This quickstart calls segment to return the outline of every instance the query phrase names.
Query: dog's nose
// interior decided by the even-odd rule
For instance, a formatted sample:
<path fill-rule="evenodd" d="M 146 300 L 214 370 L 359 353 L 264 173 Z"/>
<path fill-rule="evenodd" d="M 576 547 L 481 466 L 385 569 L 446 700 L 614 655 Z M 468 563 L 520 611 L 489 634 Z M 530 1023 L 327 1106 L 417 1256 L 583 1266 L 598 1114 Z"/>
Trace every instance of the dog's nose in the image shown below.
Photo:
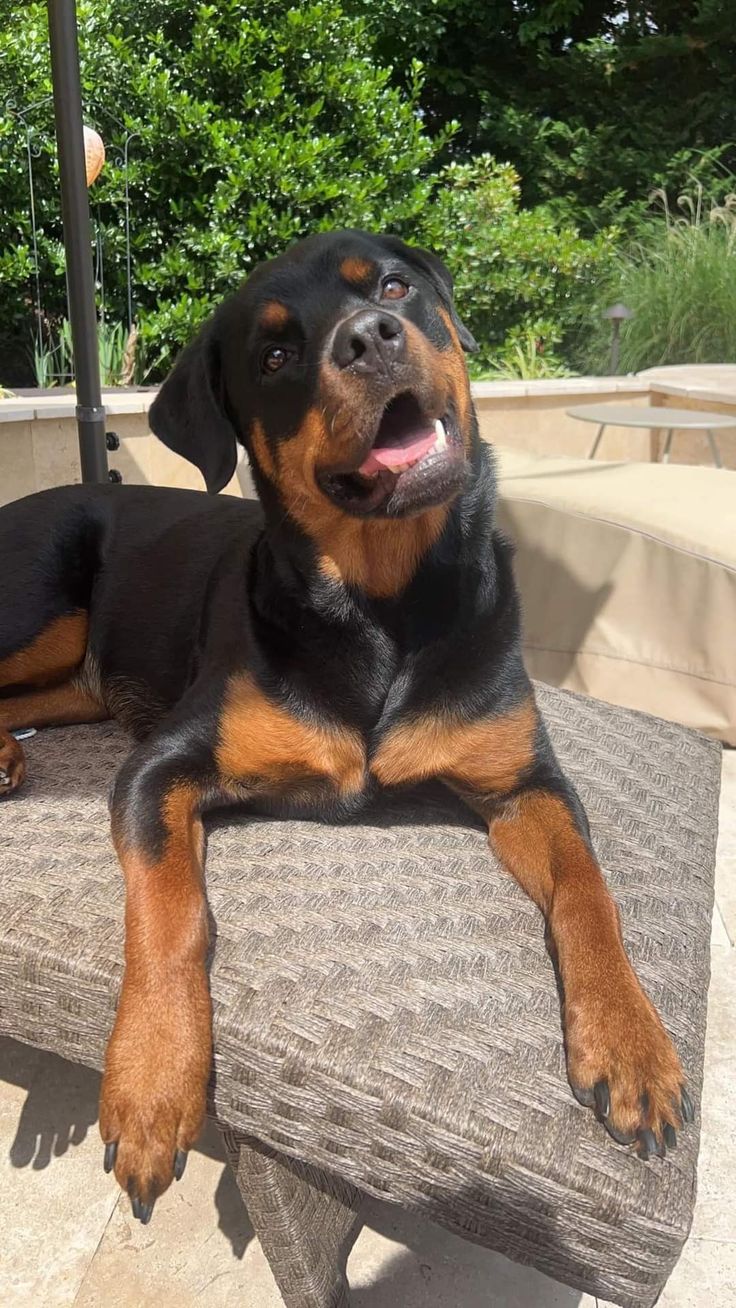
<path fill-rule="evenodd" d="M 391 363 L 401 358 L 405 349 L 405 336 L 403 324 L 396 315 L 376 309 L 360 311 L 342 323 L 336 331 L 332 348 L 332 360 L 340 370 L 351 367 L 354 371 L 367 374 L 379 371 L 388 371 Z"/>

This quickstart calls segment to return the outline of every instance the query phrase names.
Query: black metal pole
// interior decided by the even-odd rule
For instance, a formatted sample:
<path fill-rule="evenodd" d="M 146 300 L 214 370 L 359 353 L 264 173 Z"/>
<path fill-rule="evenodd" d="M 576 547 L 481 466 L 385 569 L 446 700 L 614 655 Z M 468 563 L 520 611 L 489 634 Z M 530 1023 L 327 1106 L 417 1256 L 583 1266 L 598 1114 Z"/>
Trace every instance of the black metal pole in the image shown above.
<path fill-rule="evenodd" d="M 82 477 L 83 482 L 105 482 L 108 478 L 105 432 L 105 411 L 102 405 L 88 196 L 86 179 L 75 0 L 48 0 L 49 33 L 67 274 L 69 313 L 72 333 L 77 399 L 76 409 Z"/>

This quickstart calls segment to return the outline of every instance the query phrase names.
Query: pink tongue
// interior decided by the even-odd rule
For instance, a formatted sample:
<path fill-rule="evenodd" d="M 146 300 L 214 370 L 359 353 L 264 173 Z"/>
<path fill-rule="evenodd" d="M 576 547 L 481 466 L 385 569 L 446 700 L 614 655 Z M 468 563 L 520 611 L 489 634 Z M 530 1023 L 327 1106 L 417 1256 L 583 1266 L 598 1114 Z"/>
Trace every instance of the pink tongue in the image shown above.
<path fill-rule="evenodd" d="M 358 470 L 360 474 L 371 475 L 383 469 L 394 470 L 407 464 L 415 464 L 432 448 L 436 440 L 436 432 L 432 430 L 406 439 L 406 443 L 372 449 L 370 453 Z"/>

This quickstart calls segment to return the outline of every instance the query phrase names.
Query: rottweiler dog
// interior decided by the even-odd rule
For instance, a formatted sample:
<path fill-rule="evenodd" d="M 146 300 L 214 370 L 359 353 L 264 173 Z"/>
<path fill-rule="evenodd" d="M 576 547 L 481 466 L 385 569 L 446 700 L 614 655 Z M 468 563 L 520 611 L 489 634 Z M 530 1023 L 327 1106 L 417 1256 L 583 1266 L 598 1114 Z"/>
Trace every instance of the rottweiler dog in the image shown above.
<path fill-rule="evenodd" d="M 620 1143 L 633 1143 L 643 1158 L 663 1153 L 694 1114 L 677 1054 L 624 951 L 617 911 L 596 860 L 582 804 L 555 759 L 522 661 L 519 610 L 509 546 L 494 528 L 495 473 L 490 449 L 480 440 L 463 354 L 475 344 L 455 312 L 450 274 L 435 255 L 389 237 L 349 231 L 311 236 L 257 269 L 183 352 L 150 409 L 151 426 L 164 443 L 200 468 L 209 492 L 219 492 L 234 474 L 240 446 L 249 457 L 261 504 L 212 494 L 133 486 L 73 486 L 46 491 L 6 506 L 0 515 L 0 788 L 7 797 L 23 780 L 25 762 L 12 728 L 119 719 L 137 739 L 111 790 L 112 835 L 126 883 L 125 973 L 102 1084 L 100 1120 L 105 1166 L 129 1193 L 136 1216 L 147 1223 L 156 1197 L 179 1175 L 202 1124 L 212 1050 L 201 812 L 210 805 L 246 801 L 280 814 L 315 812 L 328 820 L 349 817 L 379 791 L 438 777 L 487 822 L 492 850 L 543 912 L 563 997 L 564 1034 L 570 1086 Z"/>

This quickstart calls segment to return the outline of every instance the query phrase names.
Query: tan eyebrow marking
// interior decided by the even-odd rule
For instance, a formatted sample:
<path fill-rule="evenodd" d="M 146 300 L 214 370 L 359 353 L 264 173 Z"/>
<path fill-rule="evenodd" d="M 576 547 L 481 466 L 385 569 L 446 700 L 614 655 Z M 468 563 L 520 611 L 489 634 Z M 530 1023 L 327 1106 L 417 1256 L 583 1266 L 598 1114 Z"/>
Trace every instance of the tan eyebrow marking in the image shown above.
<path fill-rule="evenodd" d="M 374 280 L 376 275 L 376 265 L 364 258 L 352 256 L 346 258 L 341 262 L 339 270 L 342 277 L 351 284 L 363 287 Z"/>
<path fill-rule="evenodd" d="M 282 303 L 276 300 L 272 300 L 265 303 L 261 312 L 259 321 L 262 328 L 269 330 L 274 330 L 284 328 L 290 320 L 290 313 L 286 306 Z"/>

